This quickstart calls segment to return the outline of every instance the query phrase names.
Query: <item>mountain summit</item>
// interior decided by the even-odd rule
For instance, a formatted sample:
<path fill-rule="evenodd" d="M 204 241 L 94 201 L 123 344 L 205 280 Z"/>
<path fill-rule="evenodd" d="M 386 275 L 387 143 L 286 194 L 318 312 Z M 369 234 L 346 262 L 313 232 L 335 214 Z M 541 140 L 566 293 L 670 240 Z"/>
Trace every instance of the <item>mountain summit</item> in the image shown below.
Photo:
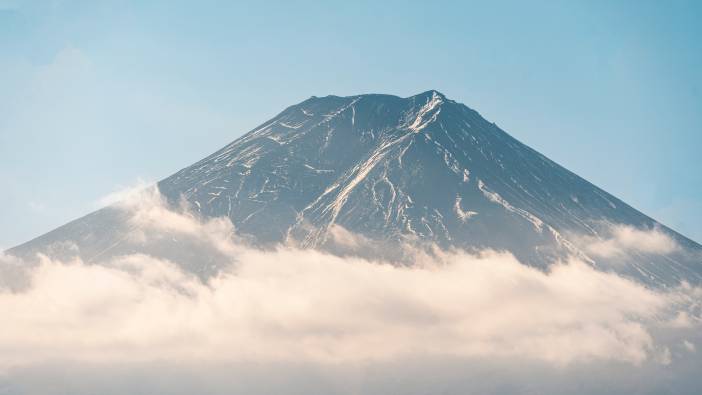
<path fill-rule="evenodd" d="M 519 142 L 473 110 L 447 98 L 436 90 L 432 90 L 406 98 L 376 94 L 342 97 L 312 97 L 287 109 L 213 154 L 157 183 L 160 191 L 173 204 L 185 199 L 202 217 L 228 217 L 239 232 L 263 247 L 288 242 L 305 247 L 329 247 L 341 229 L 390 246 L 403 242 L 432 243 L 444 248 L 508 250 L 526 264 L 544 267 L 553 261 L 573 255 L 645 282 L 673 284 L 682 280 L 700 282 L 702 267 L 697 259 L 702 247 L 662 225 Z M 10 251 L 25 256 L 62 241 L 74 240 L 86 260 L 108 248 L 119 252 L 117 230 L 124 219 L 110 206 L 57 229 Z M 603 239 L 618 225 L 662 232 L 684 248 L 664 257 L 648 253 L 631 253 L 624 264 L 610 264 L 606 259 L 594 260 L 582 246 L 582 239 Z"/>

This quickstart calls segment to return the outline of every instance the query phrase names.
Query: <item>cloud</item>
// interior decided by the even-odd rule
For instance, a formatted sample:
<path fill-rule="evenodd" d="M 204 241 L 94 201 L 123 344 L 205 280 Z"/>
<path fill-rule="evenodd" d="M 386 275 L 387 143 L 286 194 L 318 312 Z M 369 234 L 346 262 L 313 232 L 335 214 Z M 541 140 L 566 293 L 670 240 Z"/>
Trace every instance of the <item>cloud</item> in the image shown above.
<path fill-rule="evenodd" d="M 610 274 L 600 273 L 581 263 L 573 262 L 545 273 L 522 265 L 509 255 L 490 252 L 477 256 L 450 253 L 437 262 L 415 268 L 401 267 L 355 258 L 342 258 L 315 251 L 282 248 L 273 252 L 239 248 L 236 266 L 205 284 L 172 262 L 137 253 L 89 266 L 80 261 L 62 262 L 46 259 L 29 273 L 30 288 L 0 295 L 0 312 L 13 324 L 0 333 L 0 351 L 14 363 L 28 363 L 65 357 L 96 362 L 192 358 L 208 360 L 302 361 L 331 362 L 393 359 L 416 354 L 472 356 L 514 356 L 547 361 L 558 365 L 580 360 L 604 359 L 640 364 L 657 351 L 644 323 L 667 310 L 671 297 L 651 291 Z"/>
<path fill-rule="evenodd" d="M 585 249 L 588 254 L 598 257 L 607 258 L 620 258 L 633 253 L 655 254 L 662 255 L 669 254 L 680 250 L 679 244 L 670 236 L 658 228 L 642 229 L 626 225 L 617 225 L 610 226 L 605 237 L 600 238 L 594 237 L 589 237 L 581 238 L 581 244 L 585 244 Z"/>
<path fill-rule="evenodd" d="M 360 235 L 353 233 L 341 226 L 336 224 L 330 227 L 329 232 L 331 238 L 333 242 L 342 247 L 345 247 L 351 249 L 356 249 L 362 246 L 362 245 L 370 243 L 368 239 Z"/>
<path fill-rule="evenodd" d="M 545 381 L 553 371 L 581 372 L 599 365 L 640 372 L 651 366 L 675 365 L 681 357 L 670 350 L 686 349 L 691 357 L 700 327 L 699 306 L 702 290 L 684 284 L 672 290 L 654 290 L 574 259 L 554 266 L 547 273 L 521 264 L 509 253 L 486 251 L 473 254 L 461 251 L 436 251 L 432 254 L 415 253 L 412 264 L 403 266 L 352 255 L 342 256 L 284 245 L 274 250 L 259 250 L 239 239 L 227 219 L 201 220 L 184 208 L 169 209 L 155 187 L 128 196 L 117 206 L 130 213 L 130 237 L 142 244 L 170 237 L 198 242 L 227 257 L 230 263 L 206 281 L 185 269 L 199 264 L 135 252 L 90 264 L 77 259 L 62 261 L 46 256 L 34 267 L 12 257 L 0 256 L 0 314 L 7 323 L 0 332 L 0 368 L 13 385 L 25 385 L 21 374 L 44 377 L 71 363 L 86 372 L 97 369 L 148 369 L 178 360 L 180 370 L 197 371 L 208 365 L 208 375 L 218 376 L 231 367 L 240 373 L 258 369 L 254 376 L 264 379 L 281 374 L 301 375 L 300 382 L 317 382 L 308 392 L 333 392 L 313 378 L 342 383 L 344 393 L 355 393 L 354 384 L 340 378 L 377 368 L 426 380 L 453 372 L 462 378 L 491 365 L 508 382 L 536 365 Z M 368 241 L 341 228 L 335 231 L 337 242 L 359 249 Z M 183 378 L 157 369 L 153 377 Z M 470 365 L 469 374 L 456 367 Z M 91 387 L 86 392 L 105 392 Z"/>
<path fill-rule="evenodd" d="M 126 187 L 118 187 L 110 193 L 100 198 L 96 203 L 97 208 L 118 204 L 124 207 L 131 207 L 147 199 L 154 199 L 153 195 L 153 191 L 150 191 L 151 188 L 155 188 L 155 182 L 147 181 L 140 178 L 133 185 Z M 154 204 L 152 200 L 150 204 Z"/>
<path fill-rule="evenodd" d="M 696 352 L 696 348 L 695 344 L 687 340 L 683 341 L 683 344 L 686 350 L 687 350 L 690 352 Z"/>

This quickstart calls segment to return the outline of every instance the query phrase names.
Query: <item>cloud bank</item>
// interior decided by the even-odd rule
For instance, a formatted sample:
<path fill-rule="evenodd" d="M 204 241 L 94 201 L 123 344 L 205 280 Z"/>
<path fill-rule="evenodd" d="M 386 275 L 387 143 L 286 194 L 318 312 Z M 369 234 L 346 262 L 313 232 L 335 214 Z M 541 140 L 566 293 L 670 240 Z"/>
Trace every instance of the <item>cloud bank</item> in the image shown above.
<path fill-rule="evenodd" d="M 455 393 L 469 393 L 495 381 L 559 392 L 573 383 L 564 378 L 604 366 L 636 373 L 699 362 L 701 290 L 687 285 L 664 291 L 650 289 L 614 274 L 598 271 L 575 258 L 555 265 L 547 273 L 521 264 L 509 253 L 488 251 L 473 254 L 461 251 L 440 251 L 430 256 L 417 252 L 412 265 L 402 266 L 355 256 L 342 256 L 285 246 L 269 251 L 253 248 L 237 237 L 227 219 L 200 220 L 183 208 L 175 211 L 167 208 L 157 191 L 151 189 L 139 194 L 127 194 L 120 206 L 131 214 L 129 240 L 143 245 L 166 238 L 193 240 L 230 260 L 217 276 L 204 280 L 185 269 L 199 262 L 180 262 L 138 252 L 88 264 L 78 259 L 60 261 L 44 255 L 38 265 L 28 265 L 11 256 L 0 257 L 0 315 L 6 323 L 0 333 L 0 394 L 4 384 L 12 393 L 41 392 L 47 388 L 29 385 L 28 376 L 37 382 L 65 374 L 87 392 L 106 392 L 99 384 L 84 380 L 86 375 L 103 375 L 108 383 L 119 372 L 135 380 L 136 370 L 152 371 L 152 376 L 141 377 L 140 386 L 162 376 L 183 378 L 173 371 L 199 372 L 230 391 L 242 377 L 279 377 L 281 388 L 261 387 L 257 381 L 241 393 L 294 393 L 280 376 L 282 368 L 290 382 L 318 382 L 306 392 L 369 393 L 394 387 L 395 392 L 409 393 L 410 387 L 395 387 L 384 380 L 413 371 L 427 382 L 453 371 L 444 384 L 473 376 L 490 366 L 493 379 L 456 385 Z M 658 251 L 669 248 L 656 234 L 643 235 L 626 229 L 614 234 L 621 245 L 651 245 Z M 338 228 L 335 236 L 355 248 L 367 241 Z M 378 382 L 368 383 L 368 369 L 388 371 Z M 160 392 L 178 393 L 194 383 L 190 382 Z M 566 380 L 557 385 L 552 382 L 554 371 Z M 73 364 L 78 367 L 69 374 L 61 368 Z M 528 381 L 522 376 L 531 369 L 537 369 Z M 239 374 L 222 373 L 237 366 Z M 614 251 L 608 244 L 599 251 Z"/>

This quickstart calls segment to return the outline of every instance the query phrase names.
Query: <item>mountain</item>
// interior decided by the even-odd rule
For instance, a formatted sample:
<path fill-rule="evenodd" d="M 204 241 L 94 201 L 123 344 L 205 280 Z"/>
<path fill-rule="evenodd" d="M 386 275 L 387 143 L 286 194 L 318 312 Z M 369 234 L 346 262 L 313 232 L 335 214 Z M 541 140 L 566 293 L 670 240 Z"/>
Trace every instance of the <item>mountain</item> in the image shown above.
<path fill-rule="evenodd" d="M 671 285 L 683 280 L 699 284 L 702 278 L 701 246 L 666 227 L 518 141 L 473 110 L 433 90 L 406 98 L 375 94 L 346 97 L 314 97 L 292 106 L 213 154 L 157 183 L 161 193 L 174 205 L 184 199 L 202 217 L 228 216 L 238 231 L 263 248 L 285 242 L 307 247 L 335 249 L 334 234 L 342 229 L 382 244 L 384 253 L 391 256 L 397 243 L 434 243 L 443 248 L 508 250 L 526 264 L 543 267 L 557 260 L 574 255 L 599 266 L 648 283 Z M 124 212 L 108 206 L 9 251 L 22 257 L 50 249 L 55 252 L 64 242 L 73 241 L 86 261 L 131 250 L 119 236 L 129 231 Z M 613 225 L 624 225 L 639 229 L 656 229 L 673 239 L 684 248 L 665 255 L 636 252 L 617 262 L 590 257 L 581 240 L 605 238 Z M 189 268 L 202 273 L 201 267 Z"/>

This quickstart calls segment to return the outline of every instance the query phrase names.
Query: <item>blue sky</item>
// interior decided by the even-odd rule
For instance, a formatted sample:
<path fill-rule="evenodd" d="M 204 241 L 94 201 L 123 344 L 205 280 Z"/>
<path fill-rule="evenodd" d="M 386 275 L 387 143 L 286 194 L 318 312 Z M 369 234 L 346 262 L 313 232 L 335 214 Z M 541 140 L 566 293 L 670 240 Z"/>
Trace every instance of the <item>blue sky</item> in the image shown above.
<path fill-rule="evenodd" d="M 142 179 L 158 180 L 210 153 L 294 103 L 311 96 L 386 93 L 408 96 L 433 88 L 473 108 L 522 141 L 637 208 L 698 241 L 702 241 L 702 29 L 702 1 L 657 1 L 429 2 L 254 2 L 0 1 L 0 230 L 0 247 L 11 247 L 97 208 L 103 196 Z"/>

